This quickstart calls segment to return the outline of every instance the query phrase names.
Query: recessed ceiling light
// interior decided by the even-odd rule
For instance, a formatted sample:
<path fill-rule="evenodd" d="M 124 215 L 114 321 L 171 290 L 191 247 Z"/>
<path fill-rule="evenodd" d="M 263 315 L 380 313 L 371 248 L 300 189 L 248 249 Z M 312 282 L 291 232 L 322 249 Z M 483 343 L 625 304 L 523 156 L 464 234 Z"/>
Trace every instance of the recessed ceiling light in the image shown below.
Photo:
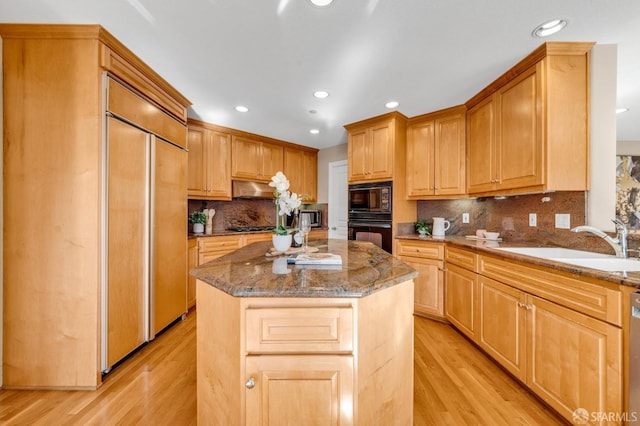
<path fill-rule="evenodd" d="M 620 114 L 628 111 L 628 108 L 617 108 L 616 110 L 616 114 Z"/>
<path fill-rule="evenodd" d="M 399 106 L 399 102 L 395 101 L 390 101 L 385 104 L 385 107 L 391 109 L 395 108 Z"/>
<path fill-rule="evenodd" d="M 236 106 L 235 109 L 236 111 L 241 112 L 248 112 L 249 109 L 247 107 L 243 106 Z"/>
<path fill-rule="evenodd" d="M 330 94 L 326 91 L 323 91 L 319 90 L 321 91 L 315 91 L 313 94 L 314 97 L 321 99 L 327 98 L 329 95 Z"/>
<path fill-rule="evenodd" d="M 311 129 L 309 132 L 312 134 L 318 134 L 321 132 L 317 129 Z"/>
<path fill-rule="evenodd" d="M 532 37 L 538 38 L 545 37 L 556 33 L 564 28 L 568 23 L 567 19 L 561 18 L 557 18 L 552 20 L 551 20 L 544 23 L 535 28 L 532 32 Z"/>
<path fill-rule="evenodd" d="M 333 2 L 333 0 L 310 0 L 312 4 L 319 7 L 323 7 L 327 6 Z"/>

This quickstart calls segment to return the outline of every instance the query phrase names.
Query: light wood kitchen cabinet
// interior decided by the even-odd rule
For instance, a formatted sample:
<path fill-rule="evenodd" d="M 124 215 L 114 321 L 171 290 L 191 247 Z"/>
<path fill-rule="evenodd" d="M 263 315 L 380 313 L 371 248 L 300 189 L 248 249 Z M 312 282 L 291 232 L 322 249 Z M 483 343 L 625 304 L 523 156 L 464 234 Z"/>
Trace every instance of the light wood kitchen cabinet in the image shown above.
<path fill-rule="evenodd" d="M 272 176 L 283 169 L 284 154 L 282 145 L 245 137 L 232 135 L 232 178 L 262 181 L 269 182 Z"/>
<path fill-rule="evenodd" d="M 137 275 L 147 253 L 139 250 L 140 229 L 147 227 L 149 235 L 154 231 L 149 218 L 131 223 L 118 220 L 125 215 L 127 201 L 136 207 L 133 216 L 139 218 L 139 202 L 149 203 L 147 211 L 152 212 L 151 199 L 138 198 L 138 185 L 129 193 L 123 189 L 128 179 L 139 182 L 139 147 L 122 148 L 127 144 L 120 137 L 130 130 L 120 117 L 147 130 L 144 137 L 152 153 L 154 135 L 172 141 L 176 150 L 186 145 L 186 109 L 191 103 L 110 34 L 98 25 L 44 25 L 0 24 L 2 43 L 4 122 L 4 151 L 3 198 L 5 207 L 3 245 L 4 355 L 3 385 L 15 388 L 49 388 L 96 389 L 101 383 L 101 355 L 103 351 L 101 324 L 106 324 L 106 310 L 100 308 L 105 300 L 107 282 L 127 274 Z M 174 247 L 176 259 L 184 255 L 178 283 L 185 293 L 186 243 L 186 181 L 182 193 L 184 205 L 181 209 L 181 244 Z M 119 229 L 131 239 L 125 253 L 108 249 L 124 246 L 115 233 Z M 115 163 L 107 163 L 107 148 L 114 148 Z M 146 157 L 149 180 L 157 172 Z M 33 199 L 47 209 L 33 209 Z M 108 147 L 108 132 L 113 136 L 114 146 Z M 108 219 L 114 239 L 109 241 Z M 172 220 L 165 230 L 174 233 Z M 105 116 L 105 105 L 112 117 Z M 147 263 L 145 269 L 150 272 L 152 265 Z M 120 270 L 114 262 L 121 260 Z"/>
<path fill-rule="evenodd" d="M 397 254 L 399 259 L 408 264 L 418 271 L 419 275 L 414 280 L 414 313 L 419 315 L 433 317 L 440 319 L 444 318 L 444 243 L 399 239 L 397 242 Z"/>
<path fill-rule="evenodd" d="M 198 238 L 198 265 L 201 265 L 243 247 L 244 243 L 244 236 L 240 234 L 235 234 L 233 235 L 227 235 Z"/>
<path fill-rule="evenodd" d="M 485 351 L 522 381 L 535 393 L 567 419 L 571 420 L 574 409 L 583 408 L 590 412 L 623 412 L 621 293 L 605 283 L 598 284 L 541 268 L 531 267 L 488 256 L 481 256 L 479 264 L 480 286 L 481 331 L 476 341 Z"/>
<path fill-rule="evenodd" d="M 477 255 L 469 251 L 451 247 L 446 247 L 445 254 L 446 273 L 445 298 L 445 317 L 462 332 L 475 341 L 478 332 L 480 319 L 479 315 L 477 261 Z"/>
<path fill-rule="evenodd" d="M 398 158 L 404 159 L 406 132 L 406 117 L 398 113 L 387 114 L 344 126 L 348 132 L 348 181 L 352 183 L 372 181 L 392 180 L 396 173 L 404 173 L 404 168 L 399 168 L 396 164 Z"/>
<path fill-rule="evenodd" d="M 547 42 L 466 103 L 467 109 L 467 192 L 474 195 L 488 195 L 557 190 L 572 191 L 588 189 L 589 99 L 588 85 L 589 69 L 589 52 L 593 43 L 579 43 Z"/>
<path fill-rule="evenodd" d="M 443 198 L 451 196 L 459 196 L 466 193 L 465 176 L 465 117 L 466 109 L 463 105 L 436 112 L 412 118 L 408 121 L 407 134 L 406 175 L 407 197 L 411 199 L 420 199 Z"/>
<path fill-rule="evenodd" d="M 198 353 L 198 420 L 216 424 L 353 424 L 412 424 L 413 384 L 401 378 L 411 377 L 413 365 L 411 333 L 398 333 L 398 329 L 412 328 L 413 316 L 408 314 L 412 301 L 412 282 L 408 281 L 361 298 L 234 297 L 201 281 L 197 281 L 199 304 L 197 339 Z M 220 400 L 225 400 L 225 410 L 220 409 Z"/>
<path fill-rule="evenodd" d="M 310 151 L 289 147 L 284 147 L 284 163 L 283 172 L 287 177 L 291 184 L 290 191 L 297 193 L 300 196 L 305 196 L 304 202 L 315 202 L 317 199 L 317 151 Z"/>
<path fill-rule="evenodd" d="M 188 127 L 188 136 L 187 147 L 189 152 L 188 163 L 188 198 L 193 199 L 220 200 L 231 200 L 232 196 L 231 181 L 231 134 L 216 130 L 206 123 L 195 120 L 189 118 Z"/>
<path fill-rule="evenodd" d="M 477 342 L 488 354 L 496 360 L 511 373 L 524 382 L 526 378 L 527 341 L 526 320 L 526 293 L 488 278 L 480 276 L 478 293 L 480 318 Z"/>
<path fill-rule="evenodd" d="M 188 241 L 188 255 L 187 278 L 187 308 L 193 308 L 196 304 L 196 279 L 190 275 L 189 271 L 193 268 L 198 267 L 198 239 L 194 238 L 190 238 Z"/>

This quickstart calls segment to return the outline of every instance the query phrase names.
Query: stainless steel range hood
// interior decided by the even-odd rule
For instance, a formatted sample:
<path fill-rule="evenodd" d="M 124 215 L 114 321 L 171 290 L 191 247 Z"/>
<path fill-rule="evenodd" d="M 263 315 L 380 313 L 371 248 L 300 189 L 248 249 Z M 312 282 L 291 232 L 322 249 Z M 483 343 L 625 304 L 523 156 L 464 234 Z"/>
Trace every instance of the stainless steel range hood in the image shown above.
<path fill-rule="evenodd" d="M 267 199 L 274 199 L 274 188 L 263 182 L 241 181 L 234 180 L 232 183 L 232 197 L 235 198 Z"/>

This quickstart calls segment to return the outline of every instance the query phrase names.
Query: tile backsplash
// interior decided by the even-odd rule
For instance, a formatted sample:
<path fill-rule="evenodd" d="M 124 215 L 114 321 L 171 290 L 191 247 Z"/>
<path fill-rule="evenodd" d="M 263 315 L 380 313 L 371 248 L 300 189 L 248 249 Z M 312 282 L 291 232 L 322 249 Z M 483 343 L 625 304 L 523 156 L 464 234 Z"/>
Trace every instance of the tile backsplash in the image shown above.
<path fill-rule="evenodd" d="M 274 226 L 276 214 L 274 200 L 268 199 L 235 199 L 232 201 L 212 201 L 188 200 L 188 213 L 198 210 L 209 209 L 215 209 L 216 213 L 213 219 L 213 232 L 219 232 L 232 227 L 255 226 Z M 303 208 L 315 209 L 319 209 L 323 211 L 323 221 L 326 227 L 327 209 L 327 204 L 305 204 Z"/>

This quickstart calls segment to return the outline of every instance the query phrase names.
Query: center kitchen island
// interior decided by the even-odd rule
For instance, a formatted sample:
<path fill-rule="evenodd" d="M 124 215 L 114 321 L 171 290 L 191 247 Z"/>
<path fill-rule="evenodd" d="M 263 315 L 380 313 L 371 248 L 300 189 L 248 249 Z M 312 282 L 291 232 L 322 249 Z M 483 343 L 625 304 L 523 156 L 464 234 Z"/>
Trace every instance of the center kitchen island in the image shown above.
<path fill-rule="evenodd" d="M 380 424 L 411 425 L 413 421 L 413 278 L 418 275 L 415 270 L 369 242 L 338 240 L 314 240 L 309 245 L 320 252 L 339 254 L 342 258 L 342 266 L 297 265 L 287 264 L 285 256 L 266 256 L 272 245 L 268 242 L 254 243 L 192 270 L 191 274 L 197 278 L 197 400 L 199 424 L 251 425 L 274 424 Z"/>

